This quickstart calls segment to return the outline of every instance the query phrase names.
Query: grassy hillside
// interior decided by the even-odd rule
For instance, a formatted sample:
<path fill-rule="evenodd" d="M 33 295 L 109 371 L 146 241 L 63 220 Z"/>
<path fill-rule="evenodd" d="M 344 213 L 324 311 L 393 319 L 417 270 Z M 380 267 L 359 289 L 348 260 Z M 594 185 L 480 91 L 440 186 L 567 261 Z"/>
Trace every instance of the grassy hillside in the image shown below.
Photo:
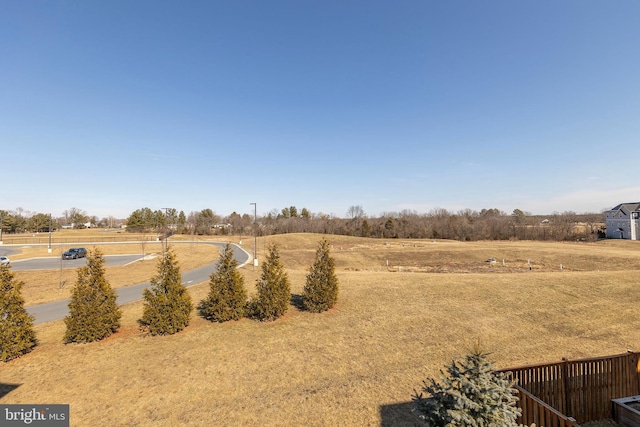
<path fill-rule="evenodd" d="M 285 317 L 269 324 L 245 320 L 215 325 L 194 316 L 190 327 L 175 336 L 140 338 L 136 322 L 142 311 L 141 302 L 124 306 L 123 329 L 107 340 L 87 345 L 62 345 L 63 321 L 36 326 L 40 344 L 32 353 L 0 366 L 0 383 L 20 385 L 0 400 L 4 403 L 70 403 L 72 425 L 172 426 L 182 425 L 414 425 L 405 404 L 425 376 L 433 376 L 452 359 L 462 357 L 479 337 L 490 352 L 497 367 L 619 353 L 640 348 L 639 281 L 640 246 L 635 242 L 610 241 L 593 243 L 390 241 L 328 236 L 341 286 L 337 308 L 322 314 L 299 312 L 292 305 Z M 300 293 L 321 235 L 293 234 L 258 239 L 258 255 L 261 260 L 267 243 L 278 243 L 292 282 L 292 293 Z M 249 293 L 253 293 L 259 270 L 249 266 L 242 269 Z M 189 288 L 195 302 L 203 298 L 209 289 L 206 283 Z M 252 253 L 253 239 L 244 239 L 243 246 Z M 495 256 L 496 264 L 484 261 Z"/>

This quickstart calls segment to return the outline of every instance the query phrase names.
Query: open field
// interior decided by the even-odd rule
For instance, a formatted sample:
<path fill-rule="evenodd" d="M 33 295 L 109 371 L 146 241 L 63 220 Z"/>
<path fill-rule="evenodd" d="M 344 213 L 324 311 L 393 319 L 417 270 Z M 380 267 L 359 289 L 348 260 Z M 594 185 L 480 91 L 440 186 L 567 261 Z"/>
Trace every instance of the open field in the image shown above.
<path fill-rule="evenodd" d="M 143 310 L 140 302 L 124 306 L 123 326 L 117 334 L 101 342 L 84 345 L 62 345 L 63 321 L 37 325 L 36 330 L 40 343 L 32 353 L 0 366 L 0 383 L 18 386 L 1 399 L 1 403 L 70 403 L 72 425 L 164 426 L 187 425 L 415 425 L 406 404 L 425 376 L 437 376 L 439 370 L 453 358 L 461 358 L 478 338 L 492 354 L 496 368 L 617 353 L 640 348 L 640 243 L 611 241 L 592 243 L 388 241 L 326 235 L 331 244 L 341 288 L 337 308 L 322 314 L 302 313 L 292 306 L 285 317 L 269 324 L 245 320 L 214 325 L 194 315 L 190 327 L 175 336 L 142 338 L 135 325 Z M 290 276 L 293 294 L 300 294 L 320 236 L 293 234 L 258 239 L 258 258 L 262 259 L 267 242 L 277 243 Z M 249 266 L 242 268 L 248 290 L 252 293 L 259 270 Z M 207 283 L 189 287 L 195 302 L 207 295 Z M 253 240 L 246 238 L 242 245 L 251 252 Z M 495 265 L 484 261 L 495 256 Z"/>

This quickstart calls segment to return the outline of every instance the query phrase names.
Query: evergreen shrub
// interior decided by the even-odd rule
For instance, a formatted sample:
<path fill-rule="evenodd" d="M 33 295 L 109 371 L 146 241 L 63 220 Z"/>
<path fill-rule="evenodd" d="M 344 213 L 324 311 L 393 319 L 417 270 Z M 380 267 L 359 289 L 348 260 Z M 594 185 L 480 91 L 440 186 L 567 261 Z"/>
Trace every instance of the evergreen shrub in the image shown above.
<path fill-rule="evenodd" d="M 273 244 L 268 247 L 268 251 L 266 259 L 262 266 L 261 276 L 256 283 L 257 292 L 250 304 L 251 316 L 256 319 L 263 321 L 274 320 L 284 315 L 288 308 L 291 298 L 289 279 L 279 255 L 277 246 Z"/>
<path fill-rule="evenodd" d="M 320 243 L 316 253 L 314 262 L 307 277 L 302 297 L 302 304 L 305 309 L 312 312 L 320 312 L 325 311 L 331 308 L 336 304 L 338 296 L 338 280 L 335 271 L 334 260 L 330 255 L 329 242 L 324 238 Z"/>
<path fill-rule="evenodd" d="M 238 270 L 238 262 L 233 257 L 233 251 L 230 244 L 227 243 L 221 254 L 217 264 L 217 269 L 210 277 L 210 290 L 206 299 L 202 300 L 198 306 L 199 314 L 206 319 L 213 322 L 223 322 L 231 320 L 237 320 L 245 316 L 247 301 L 247 293 L 244 286 L 244 278 Z"/>
<path fill-rule="evenodd" d="M 144 305 L 142 318 L 138 320 L 142 332 L 149 335 L 169 335 L 180 331 L 188 326 L 193 305 L 191 298 L 186 288 L 182 283 L 182 279 L 175 253 L 168 248 L 159 261 L 156 276 L 152 278 L 150 287 L 144 290 Z"/>
<path fill-rule="evenodd" d="M 5 362 L 23 355 L 31 351 L 37 344 L 33 324 L 34 318 L 27 313 L 24 305 L 25 301 L 21 293 L 21 289 L 24 284 L 23 282 L 16 280 L 10 266 L 3 266 L 0 266 L 0 361 Z"/>
<path fill-rule="evenodd" d="M 431 378 L 423 382 L 422 391 L 414 394 L 413 399 L 415 412 L 432 427 L 454 427 L 459 426 L 482 427 L 518 427 L 516 421 L 520 414 L 520 410 L 517 406 L 517 390 L 513 387 L 514 383 L 506 378 L 504 374 L 494 372 L 491 362 L 488 361 L 486 353 L 482 352 L 479 345 L 460 362 L 453 361 L 446 369 L 446 375 L 441 371 L 442 376 L 441 381 L 437 382 Z M 422 392 L 427 393 L 427 397 L 423 396 Z"/>
<path fill-rule="evenodd" d="M 117 331 L 120 326 L 121 312 L 116 302 L 117 296 L 109 283 L 106 279 L 104 266 L 105 261 L 99 248 L 87 253 L 87 265 L 78 269 L 77 274 L 77 281 L 72 291 L 71 300 L 69 304 L 69 313 L 65 318 L 66 329 L 64 337 L 64 343 L 87 343 L 103 339 Z"/>

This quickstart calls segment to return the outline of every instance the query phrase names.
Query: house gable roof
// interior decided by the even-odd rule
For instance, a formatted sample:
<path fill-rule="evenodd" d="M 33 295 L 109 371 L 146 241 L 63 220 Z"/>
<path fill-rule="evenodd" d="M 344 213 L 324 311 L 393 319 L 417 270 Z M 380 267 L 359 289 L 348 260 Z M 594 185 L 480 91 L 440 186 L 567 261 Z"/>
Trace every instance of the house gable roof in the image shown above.
<path fill-rule="evenodd" d="M 626 212 L 627 213 L 638 211 L 640 211 L 640 202 L 630 202 L 626 203 L 622 203 L 616 206 L 609 211 L 610 212 L 614 212 L 622 210 Z"/>

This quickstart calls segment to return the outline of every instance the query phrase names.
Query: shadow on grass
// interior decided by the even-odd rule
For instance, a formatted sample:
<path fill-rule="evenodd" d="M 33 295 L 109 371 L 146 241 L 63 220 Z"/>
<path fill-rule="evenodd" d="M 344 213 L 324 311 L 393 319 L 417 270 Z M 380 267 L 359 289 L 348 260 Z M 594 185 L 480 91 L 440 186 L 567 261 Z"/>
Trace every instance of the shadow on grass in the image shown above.
<path fill-rule="evenodd" d="M 393 404 L 385 405 L 380 406 L 381 424 L 382 427 L 394 427 L 398 426 L 403 427 L 423 427 L 427 425 L 413 413 L 412 411 L 414 404 L 412 401 Z"/>
<path fill-rule="evenodd" d="M 305 308 L 304 307 L 302 295 L 295 294 L 291 294 L 290 303 L 297 309 L 304 312 Z"/>
<path fill-rule="evenodd" d="M 0 383 L 0 399 L 4 398 L 4 397 L 12 391 L 19 387 L 22 384 L 14 384 Z"/>

